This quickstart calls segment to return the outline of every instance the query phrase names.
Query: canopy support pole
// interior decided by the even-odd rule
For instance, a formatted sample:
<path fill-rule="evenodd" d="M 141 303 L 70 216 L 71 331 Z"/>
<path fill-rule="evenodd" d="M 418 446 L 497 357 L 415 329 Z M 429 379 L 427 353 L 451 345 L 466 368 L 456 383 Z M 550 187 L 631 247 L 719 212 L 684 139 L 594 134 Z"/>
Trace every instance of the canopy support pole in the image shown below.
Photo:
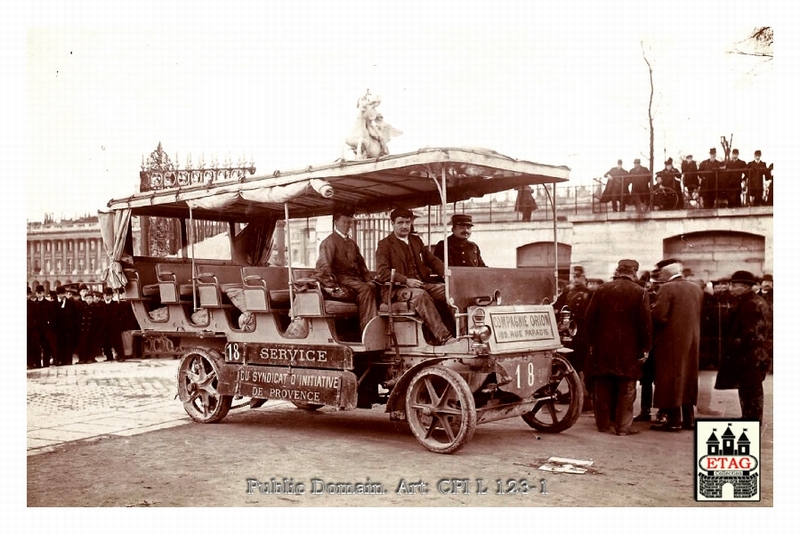
<path fill-rule="evenodd" d="M 193 311 L 198 311 L 197 300 L 196 286 L 197 280 L 197 276 L 195 262 L 194 236 L 193 213 L 191 205 L 189 205 L 189 228 L 187 232 L 187 236 L 190 244 L 192 281 L 192 289 Z"/>
<path fill-rule="evenodd" d="M 289 218 L 289 212 L 288 203 L 284 203 L 285 229 L 285 238 L 287 249 L 288 280 L 289 284 L 290 314 L 290 318 L 294 319 L 295 316 L 294 311 L 294 284 L 292 266 L 292 261 L 291 238 Z"/>

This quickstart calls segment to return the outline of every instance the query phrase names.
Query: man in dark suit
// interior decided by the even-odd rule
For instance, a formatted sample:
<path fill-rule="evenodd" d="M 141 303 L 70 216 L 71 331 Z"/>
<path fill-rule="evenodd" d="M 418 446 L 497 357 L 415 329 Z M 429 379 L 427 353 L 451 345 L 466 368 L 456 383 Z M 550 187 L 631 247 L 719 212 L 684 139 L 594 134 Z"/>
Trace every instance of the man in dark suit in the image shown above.
<path fill-rule="evenodd" d="M 683 181 L 689 201 L 693 200 L 695 197 L 695 192 L 700 188 L 700 181 L 698 175 L 698 169 L 697 164 L 693 159 L 693 155 L 687 155 L 685 160 L 681 164 L 681 171 L 683 175 Z"/>
<path fill-rule="evenodd" d="M 55 332 L 54 319 L 55 310 L 54 307 L 54 302 L 45 298 L 45 288 L 41 285 L 36 286 L 36 321 L 39 339 L 39 345 L 41 349 L 41 367 L 49 367 L 52 358 L 54 364 L 58 364 L 57 355 L 57 337 Z"/>
<path fill-rule="evenodd" d="M 395 281 L 408 287 L 410 305 L 422 319 L 438 342 L 443 345 L 456 341 L 444 323 L 436 308 L 435 301 L 446 304 L 444 284 L 434 280 L 433 273 L 437 274 L 440 278 L 444 279 L 444 266 L 441 260 L 434 256 L 423 243 L 420 237 L 411 233 L 413 214 L 409 209 L 399 208 L 391 212 L 390 216 L 394 231 L 379 242 L 376 253 L 377 267 L 377 278 L 382 282 L 388 282 L 391 277 L 391 270 L 395 271 Z"/>
<path fill-rule="evenodd" d="M 26 302 L 27 308 L 27 369 L 39 368 L 42 366 L 41 349 L 39 338 L 38 321 L 37 306 L 30 287 L 28 285 Z"/>
<path fill-rule="evenodd" d="M 469 240 L 473 224 L 471 215 L 457 214 L 451 217 L 452 234 L 447 237 L 448 257 L 448 262 L 449 266 L 486 267 L 481 255 L 478 245 Z M 440 240 L 437 244 L 433 253 L 435 256 L 444 262 L 444 240 Z"/>
<path fill-rule="evenodd" d="M 753 274 L 746 271 L 737 271 L 731 276 L 730 292 L 734 300 L 734 304 L 727 327 L 724 332 L 725 342 L 714 389 L 738 389 L 742 419 L 755 419 L 763 422 L 763 382 L 771 366 L 771 354 L 769 349 L 772 337 L 769 306 L 753 289 L 757 282 Z"/>
<path fill-rule="evenodd" d="M 729 207 L 742 207 L 741 199 L 742 193 L 742 180 L 748 176 L 748 164 L 743 160 L 739 159 L 739 149 L 733 149 L 732 154 L 732 159 L 726 163 L 725 183 L 723 187 L 725 191 L 725 198 L 727 198 Z"/>
<path fill-rule="evenodd" d="M 625 211 L 625 202 L 630 192 L 627 180 L 628 172 L 623 167 L 623 162 L 621 159 L 617 161 L 617 166 L 609 170 L 604 177 L 608 179 L 602 198 L 608 198 L 611 202 L 613 211 Z"/>
<path fill-rule="evenodd" d="M 615 412 L 614 423 L 617 435 L 635 434 L 639 431 L 632 429 L 634 403 L 636 395 L 636 381 L 641 374 L 641 368 L 651 347 L 652 333 L 649 299 L 645 289 L 638 285 L 636 275 L 639 265 L 635 260 L 620 260 L 613 281 L 603 284 L 594 292 L 586 313 L 590 350 L 586 363 L 586 373 L 595 378 L 594 410 L 597 429 L 602 432 L 610 431 L 612 408 Z"/>
<path fill-rule="evenodd" d="M 676 259 L 669 259 L 658 263 L 662 283 L 652 310 L 652 318 L 655 330 L 653 346 L 653 356 L 655 364 L 655 389 L 653 403 L 667 415 L 666 423 L 650 426 L 654 430 L 678 432 L 682 429 L 691 431 L 694 427 L 694 407 L 697 403 L 698 389 L 700 333 L 703 298 L 703 291 L 698 284 L 682 277 L 683 266 Z"/>
<path fill-rule="evenodd" d="M 648 209 L 650 201 L 650 196 L 652 177 L 650 170 L 646 167 L 642 167 L 639 157 L 634 160 L 634 167 L 628 173 L 628 179 L 631 184 L 631 192 L 630 196 L 638 214 L 641 214 Z"/>
<path fill-rule="evenodd" d="M 715 208 L 715 204 L 718 198 L 719 180 L 720 171 L 725 168 L 724 163 L 716 159 L 716 148 L 712 147 L 709 151 L 709 158 L 701 162 L 699 169 L 699 173 L 701 178 L 700 195 L 703 200 L 703 207 L 707 209 Z"/>
<path fill-rule="evenodd" d="M 75 302 L 67 297 L 67 292 L 64 286 L 58 286 L 56 290 L 57 299 L 54 303 L 54 328 L 56 340 L 56 350 L 57 348 L 56 361 L 56 365 L 71 365 L 79 331 L 81 318 Z"/>
<path fill-rule="evenodd" d="M 764 204 L 763 193 L 764 195 L 764 180 L 771 180 L 770 171 L 765 162 L 761 161 L 761 150 L 756 150 L 754 154 L 754 160 L 747 164 L 748 170 L 748 199 L 751 206 L 759 206 Z"/>
<path fill-rule="evenodd" d="M 118 359 L 124 359 L 124 354 L 121 335 L 122 330 L 121 303 L 113 299 L 113 290 L 110 288 L 105 288 L 103 294 L 103 301 L 97 305 L 99 310 L 98 332 L 101 337 L 101 349 L 107 361 L 114 361 L 115 358 L 113 352 L 115 352 Z"/>
<path fill-rule="evenodd" d="M 354 298 L 358 305 L 360 325 L 362 331 L 370 320 L 377 315 L 376 293 L 373 278 L 357 245 L 349 235 L 353 222 L 353 214 L 347 210 L 343 210 L 333 215 L 334 229 L 333 233 L 321 242 L 314 276 L 320 283 L 324 291 L 333 298 Z"/>

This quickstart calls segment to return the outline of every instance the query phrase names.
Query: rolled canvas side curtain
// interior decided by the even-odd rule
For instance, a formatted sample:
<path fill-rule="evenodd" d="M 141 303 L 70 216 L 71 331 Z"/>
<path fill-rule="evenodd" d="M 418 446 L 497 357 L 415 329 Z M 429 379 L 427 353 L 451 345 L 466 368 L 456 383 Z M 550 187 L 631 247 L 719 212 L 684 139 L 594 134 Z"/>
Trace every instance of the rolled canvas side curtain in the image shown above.
<path fill-rule="evenodd" d="M 204 198 L 189 200 L 186 201 L 187 205 L 194 209 L 206 209 L 210 210 L 221 209 L 230 206 L 238 199 L 239 193 L 235 192 L 220 192 L 220 193 Z"/>
<path fill-rule="evenodd" d="M 332 186 L 326 180 L 316 179 L 295 183 L 284 186 L 277 186 L 258 189 L 241 191 L 241 195 L 243 199 L 254 202 L 271 203 L 281 204 L 300 196 L 306 192 L 309 187 L 325 198 L 331 198 L 334 193 Z"/>
<path fill-rule="evenodd" d="M 125 287 L 127 280 L 120 262 L 124 248 L 131 216 L 131 209 L 125 209 L 112 212 L 98 212 L 98 217 L 102 240 L 109 262 L 109 266 L 103 270 L 101 277 L 105 284 L 115 289 Z"/>

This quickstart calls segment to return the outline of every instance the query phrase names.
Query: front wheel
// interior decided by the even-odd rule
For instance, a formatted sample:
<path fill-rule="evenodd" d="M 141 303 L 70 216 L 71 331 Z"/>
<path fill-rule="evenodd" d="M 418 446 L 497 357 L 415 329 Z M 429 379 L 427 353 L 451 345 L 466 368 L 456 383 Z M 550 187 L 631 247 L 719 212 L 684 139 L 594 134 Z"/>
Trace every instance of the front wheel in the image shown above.
<path fill-rule="evenodd" d="M 465 380 L 457 373 L 449 368 L 438 366 L 430 366 L 422 369 L 413 377 L 406 393 L 406 416 L 415 437 L 428 450 L 439 453 L 452 453 L 462 447 L 473 435 L 477 422 L 477 418 L 474 398 Z"/>
<path fill-rule="evenodd" d="M 583 403 L 583 387 L 579 375 L 571 365 L 563 356 L 555 355 L 552 362 L 551 376 L 547 385 L 537 391 L 537 395 L 546 397 L 537 403 L 533 409 L 521 417 L 530 427 L 545 433 L 559 433 L 572 427 L 577 421 L 582 411 Z"/>
<path fill-rule="evenodd" d="M 220 395 L 217 390 L 219 383 L 219 371 L 222 360 L 203 350 L 194 350 L 185 355 L 180 363 L 178 374 L 178 396 L 183 403 L 185 411 L 193 420 L 203 423 L 215 423 L 221 421 L 227 414 L 231 407 L 233 397 L 229 395 Z"/>

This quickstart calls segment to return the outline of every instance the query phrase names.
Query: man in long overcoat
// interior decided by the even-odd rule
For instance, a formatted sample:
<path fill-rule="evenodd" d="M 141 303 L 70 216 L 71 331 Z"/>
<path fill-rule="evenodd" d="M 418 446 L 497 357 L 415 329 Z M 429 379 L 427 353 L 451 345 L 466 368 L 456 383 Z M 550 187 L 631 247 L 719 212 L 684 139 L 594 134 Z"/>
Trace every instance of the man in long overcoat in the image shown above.
<path fill-rule="evenodd" d="M 696 283 L 682 277 L 683 266 L 676 260 L 665 260 L 658 263 L 662 283 L 652 310 L 652 318 L 656 332 L 653 344 L 653 355 L 655 366 L 655 389 L 653 403 L 667 414 L 666 423 L 650 426 L 652 430 L 669 431 L 689 430 L 694 428 L 694 407 L 697 403 L 698 387 L 700 333 L 703 291 Z"/>
<path fill-rule="evenodd" d="M 746 420 L 755 419 L 763 422 L 763 383 L 771 364 L 769 345 L 772 338 L 769 305 L 752 290 L 757 281 L 752 273 L 745 271 L 738 271 L 732 274 L 730 292 L 734 300 L 734 305 L 724 332 L 724 348 L 714 389 L 738 389 L 742 418 Z"/>
<path fill-rule="evenodd" d="M 615 412 L 614 424 L 617 435 L 626 435 L 636 433 L 632 428 L 634 403 L 636 395 L 636 381 L 641 373 L 641 367 L 651 346 L 652 334 L 649 299 L 645 290 L 636 283 L 636 274 L 638 270 L 638 262 L 631 260 L 620 260 L 613 281 L 602 285 L 596 290 L 587 309 L 586 316 L 591 351 L 586 362 L 586 372 L 594 377 L 595 383 L 594 407 L 595 419 L 598 430 L 602 432 L 610 431 L 612 405 Z"/>

